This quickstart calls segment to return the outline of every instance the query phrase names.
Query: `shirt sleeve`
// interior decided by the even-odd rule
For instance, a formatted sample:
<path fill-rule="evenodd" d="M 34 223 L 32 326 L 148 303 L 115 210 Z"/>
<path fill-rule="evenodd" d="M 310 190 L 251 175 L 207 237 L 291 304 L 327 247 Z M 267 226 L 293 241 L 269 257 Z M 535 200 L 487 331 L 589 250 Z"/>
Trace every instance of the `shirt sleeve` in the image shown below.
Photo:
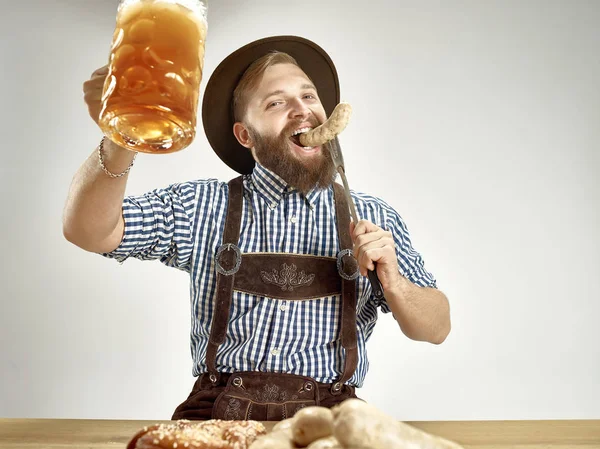
<path fill-rule="evenodd" d="M 394 210 L 390 208 L 385 211 L 386 219 L 384 228 L 393 234 L 395 243 L 400 273 L 414 284 L 423 287 L 428 287 L 437 288 L 436 278 L 424 267 L 424 260 L 422 256 L 413 246 L 407 226 L 399 214 Z"/>
<path fill-rule="evenodd" d="M 140 260 L 159 260 L 166 265 L 189 271 L 190 261 L 194 245 L 194 228 L 197 212 L 198 197 L 201 193 L 199 184 L 192 182 L 172 185 L 165 189 L 158 189 L 139 196 L 129 196 L 124 199 L 122 210 L 125 223 L 124 235 L 119 247 L 109 253 L 102 253 L 105 257 L 115 259 L 122 263 L 131 256 Z M 202 213 L 211 213 L 209 209 Z"/>
<path fill-rule="evenodd" d="M 397 211 L 380 198 L 375 197 L 362 193 L 357 193 L 355 197 L 357 207 L 362 218 L 367 219 L 383 229 L 392 233 L 395 243 L 396 252 L 399 268 L 399 272 L 410 281 L 416 285 L 423 287 L 428 287 L 437 288 L 435 277 L 425 268 L 424 260 L 420 253 L 413 246 L 407 226 Z M 391 311 L 385 299 L 377 300 L 371 291 L 369 300 L 374 302 L 384 313 L 390 313 Z"/>

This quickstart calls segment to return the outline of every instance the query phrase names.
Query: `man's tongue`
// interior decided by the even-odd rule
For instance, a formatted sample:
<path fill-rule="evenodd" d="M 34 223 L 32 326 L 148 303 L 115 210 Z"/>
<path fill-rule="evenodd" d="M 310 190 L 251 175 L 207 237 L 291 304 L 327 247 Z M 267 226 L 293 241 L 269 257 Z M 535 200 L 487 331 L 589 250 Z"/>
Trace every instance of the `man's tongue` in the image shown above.
<path fill-rule="evenodd" d="M 302 147 L 302 146 L 300 142 L 300 136 L 299 134 L 297 135 L 291 136 L 290 139 L 292 142 L 298 146 Z"/>

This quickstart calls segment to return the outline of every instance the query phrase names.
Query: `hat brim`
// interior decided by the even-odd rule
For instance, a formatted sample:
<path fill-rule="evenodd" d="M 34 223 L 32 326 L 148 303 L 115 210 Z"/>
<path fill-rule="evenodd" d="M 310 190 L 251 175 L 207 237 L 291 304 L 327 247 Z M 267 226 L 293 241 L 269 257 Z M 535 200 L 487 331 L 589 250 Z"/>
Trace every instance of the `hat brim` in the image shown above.
<path fill-rule="evenodd" d="M 233 93 L 243 74 L 253 61 L 274 50 L 287 53 L 294 58 L 302 69 L 314 83 L 323 106 L 328 117 L 339 102 L 340 94 L 338 75 L 332 60 L 322 48 L 307 39 L 295 36 L 276 36 L 258 40 L 244 46 L 232 53 L 219 64 L 208 81 L 204 94 L 202 108 L 202 121 L 207 138 L 215 153 L 231 168 L 241 174 L 248 174 L 252 172 L 255 162 L 250 151 L 239 143 L 233 133 L 234 121 L 232 107 Z"/>

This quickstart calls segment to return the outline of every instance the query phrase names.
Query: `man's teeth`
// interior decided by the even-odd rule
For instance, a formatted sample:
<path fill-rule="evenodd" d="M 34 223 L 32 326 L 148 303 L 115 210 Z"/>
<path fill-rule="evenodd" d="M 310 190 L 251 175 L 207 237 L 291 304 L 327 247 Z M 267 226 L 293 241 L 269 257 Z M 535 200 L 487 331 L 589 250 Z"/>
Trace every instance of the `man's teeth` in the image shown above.
<path fill-rule="evenodd" d="M 302 128 L 295 131 L 292 135 L 293 136 L 303 133 L 305 133 L 311 130 L 313 128 L 306 127 L 308 128 Z"/>

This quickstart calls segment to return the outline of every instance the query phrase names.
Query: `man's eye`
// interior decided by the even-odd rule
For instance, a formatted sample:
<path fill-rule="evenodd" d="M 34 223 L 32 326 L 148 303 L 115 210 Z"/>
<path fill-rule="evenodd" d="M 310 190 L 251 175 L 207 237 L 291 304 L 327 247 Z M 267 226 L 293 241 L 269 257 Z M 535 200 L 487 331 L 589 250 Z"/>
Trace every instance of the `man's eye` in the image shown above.
<path fill-rule="evenodd" d="M 270 108 L 278 105 L 282 102 L 278 101 L 274 101 L 274 102 L 269 103 L 267 107 Z"/>
<path fill-rule="evenodd" d="M 313 99 L 316 97 L 312 94 L 306 94 L 304 97 L 304 98 Z"/>

